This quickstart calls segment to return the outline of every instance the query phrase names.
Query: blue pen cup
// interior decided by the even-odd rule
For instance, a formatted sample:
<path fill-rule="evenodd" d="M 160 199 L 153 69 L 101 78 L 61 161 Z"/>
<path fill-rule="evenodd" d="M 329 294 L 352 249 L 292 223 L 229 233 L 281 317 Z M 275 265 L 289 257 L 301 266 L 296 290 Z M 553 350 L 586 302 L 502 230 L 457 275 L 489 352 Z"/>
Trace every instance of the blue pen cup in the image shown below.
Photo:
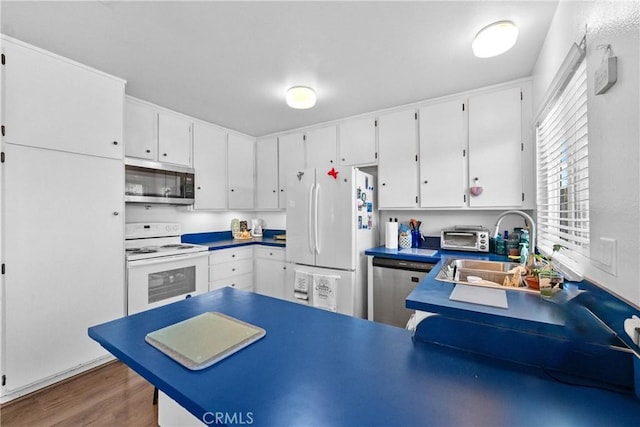
<path fill-rule="evenodd" d="M 412 230 L 411 232 L 412 242 L 411 246 L 412 248 L 416 248 L 420 247 L 420 243 L 422 238 L 421 234 L 419 230 Z"/>

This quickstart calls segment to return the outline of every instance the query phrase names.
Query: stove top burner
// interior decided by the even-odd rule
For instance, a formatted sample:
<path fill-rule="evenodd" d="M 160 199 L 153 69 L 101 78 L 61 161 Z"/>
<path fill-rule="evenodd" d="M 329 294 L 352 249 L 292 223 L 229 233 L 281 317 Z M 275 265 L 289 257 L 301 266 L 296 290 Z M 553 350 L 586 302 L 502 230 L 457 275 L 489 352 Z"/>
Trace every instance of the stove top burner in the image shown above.
<path fill-rule="evenodd" d="M 134 249 L 126 250 L 131 254 L 146 254 L 158 252 L 156 249 L 144 248 L 140 248 L 138 249 Z"/>

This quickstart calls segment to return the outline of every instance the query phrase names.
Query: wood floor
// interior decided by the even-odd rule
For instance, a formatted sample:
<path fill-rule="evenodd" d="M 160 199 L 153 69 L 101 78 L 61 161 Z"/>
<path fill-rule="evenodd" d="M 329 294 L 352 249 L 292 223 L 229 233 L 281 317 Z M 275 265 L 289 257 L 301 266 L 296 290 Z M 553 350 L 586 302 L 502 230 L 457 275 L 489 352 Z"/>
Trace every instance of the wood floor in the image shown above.
<path fill-rule="evenodd" d="M 157 405 L 152 404 L 154 387 L 122 363 L 115 361 L 29 395 L 3 405 L 0 409 L 0 423 L 1 427 L 26 426 L 32 427 L 57 426 L 85 426 L 134 427 L 157 426 Z"/>

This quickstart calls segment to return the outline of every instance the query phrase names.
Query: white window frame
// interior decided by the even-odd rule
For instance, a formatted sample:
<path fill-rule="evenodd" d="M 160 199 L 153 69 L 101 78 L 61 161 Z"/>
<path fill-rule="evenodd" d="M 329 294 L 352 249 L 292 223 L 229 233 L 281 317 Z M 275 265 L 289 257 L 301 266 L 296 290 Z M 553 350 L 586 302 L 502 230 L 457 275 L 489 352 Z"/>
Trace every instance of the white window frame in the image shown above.
<path fill-rule="evenodd" d="M 590 252 L 588 148 L 587 101 L 587 76 L 584 43 L 584 38 L 581 46 L 573 45 L 544 98 L 543 107 L 537 116 L 536 131 L 536 143 L 537 207 L 536 212 L 537 234 L 537 247 L 542 253 L 551 254 L 555 244 L 560 244 L 565 248 L 553 258 L 574 269 L 588 262 Z"/>

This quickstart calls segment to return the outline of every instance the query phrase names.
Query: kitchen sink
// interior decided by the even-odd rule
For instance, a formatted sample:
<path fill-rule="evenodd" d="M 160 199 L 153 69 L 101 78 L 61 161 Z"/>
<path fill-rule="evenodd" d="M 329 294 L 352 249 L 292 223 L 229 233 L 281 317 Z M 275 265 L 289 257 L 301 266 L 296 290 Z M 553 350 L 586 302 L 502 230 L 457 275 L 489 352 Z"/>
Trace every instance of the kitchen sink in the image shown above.
<path fill-rule="evenodd" d="M 521 274 L 516 269 L 522 266 L 520 263 L 478 260 L 450 258 L 445 260 L 445 263 L 436 276 L 436 280 L 454 283 L 477 286 L 495 287 L 505 289 L 535 292 L 524 286 L 506 286 L 504 281 L 507 277 L 507 282 L 511 281 L 515 275 Z M 516 284 L 522 282 L 516 277 Z"/>

